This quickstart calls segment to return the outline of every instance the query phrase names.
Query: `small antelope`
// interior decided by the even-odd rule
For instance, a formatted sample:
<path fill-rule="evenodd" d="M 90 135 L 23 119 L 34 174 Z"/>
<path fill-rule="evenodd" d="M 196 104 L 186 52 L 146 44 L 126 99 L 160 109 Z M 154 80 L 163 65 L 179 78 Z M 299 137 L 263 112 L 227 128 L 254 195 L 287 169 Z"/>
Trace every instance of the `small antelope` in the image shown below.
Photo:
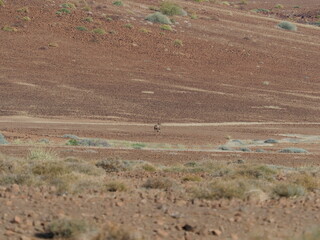
<path fill-rule="evenodd" d="M 160 123 L 156 123 L 158 124 L 154 125 L 154 131 L 157 131 L 155 132 L 160 133 L 160 129 L 161 125 Z"/>

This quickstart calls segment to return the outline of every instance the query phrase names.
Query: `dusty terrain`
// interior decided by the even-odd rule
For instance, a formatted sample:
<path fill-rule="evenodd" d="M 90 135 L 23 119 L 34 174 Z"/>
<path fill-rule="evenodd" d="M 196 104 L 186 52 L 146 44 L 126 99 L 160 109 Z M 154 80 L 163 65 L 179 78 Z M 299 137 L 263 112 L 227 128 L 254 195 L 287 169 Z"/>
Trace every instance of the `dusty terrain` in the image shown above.
<path fill-rule="evenodd" d="M 297 239 L 319 239 L 320 194 L 319 196 L 320 135 L 320 28 L 313 24 L 320 21 L 320 3 L 316 0 L 277 0 L 220 3 L 175 0 L 190 16 L 174 16 L 173 31 L 162 30 L 159 24 L 147 22 L 144 17 L 154 12 L 149 6 L 159 6 L 161 1 L 123 1 L 124 6 L 116 6 L 110 0 L 74 1 L 77 7 L 69 14 L 56 15 L 64 1 L 5 0 L 0 13 L 0 130 L 9 144 L 0 144 L 0 239 L 37 239 L 54 237 L 48 229 L 51 223 L 58 219 L 83 220 L 99 229 L 109 222 L 129 232 L 140 232 L 135 236 L 99 239 Z M 39 149 L 46 154 L 53 153 L 56 163 L 72 161 L 87 162 L 94 173 L 102 174 L 95 164 L 102 160 L 111 159 L 118 161 L 144 161 L 152 166 L 108 172 L 95 177 L 70 173 L 84 181 L 81 191 L 61 190 L 59 181 L 65 182 L 64 175 L 50 176 L 51 183 L 45 173 L 39 177 L 32 169 L 26 181 L 19 178 L 24 167 L 33 169 L 32 152 Z M 265 179 L 249 175 L 240 180 L 253 182 L 259 194 L 255 196 L 247 196 L 202 198 L 193 194 L 193 188 L 201 188 L 212 181 L 231 181 L 239 176 L 222 172 L 217 178 L 215 169 L 205 167 L 190 174 L 190 169 L 184 169 L 191 163 L 202 163 L 208 161 L 224 163 L 221 169 L 238 172 L 242 167 L 250 169 L 260 166 L 277 170 Z M 299 174 L 309 180 L 303 181 L 304 193 L 283 197 L 274 194 L 274 188 L 279 184 L 298 184 Z M 154 177 L 170 179 L 175 187 L 149 189 L 143 184 Z M 71 134 L 83 139 L 101 139 L 108 142 L 108 147 L 79 145 L 77 140 L 63 135 Z M 294 33 L 275 26 L 283 20 L 293 21 L 298 29 Z M 107 190 L 103 186 L 114 181 L 124 183 L 127 190 Z M 282 149 L 289 149 L 307 150 L 307 153 L 281 153 Z M 152 126 L 161 121 L 161 134 L 154 133 Z M 92 33 L 93 29 L 104 29 L 106 34 Z M 73 239 L 92 239 L 87 235 Z M 88 31 L 78 31 L 78 26 L 85 27 Z M 269 10 L 255 12 L 254 8 Z M 15 31 L 4 31 L 9 26 Z M 229 163 L 237 170 L 229 169 Z M 181 44 L 176 44 L 175 40 L 181 40 Z M 278 3 L 284 7 L 275 8 Z M 90 17 L 92 21 L 83 20 Z"/>

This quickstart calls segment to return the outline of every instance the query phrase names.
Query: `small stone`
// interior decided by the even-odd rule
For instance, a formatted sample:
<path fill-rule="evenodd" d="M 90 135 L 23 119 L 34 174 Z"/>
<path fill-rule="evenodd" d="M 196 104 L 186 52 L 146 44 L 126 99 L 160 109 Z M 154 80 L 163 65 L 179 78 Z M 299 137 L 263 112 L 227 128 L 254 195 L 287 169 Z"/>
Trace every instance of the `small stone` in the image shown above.
<path fill-rule="evenodd" d="M 210 231 L 212 234 L 216 236 L 220 236 L 222 233 L 223 232 L 217 229 L 214 229 Z"/>
<path fill-rule="evenodd" d="M 155 230 L 155 231 L 159 236 L 165 238 L 163 237 L 168 237 L 169 235 L 166 231 L 159 229 Z"/>
<path fill-rule="evenodd" d="M 12 223 L 20 224 L 21 222 L 21 218 L 19 216 L 15 216 L 13 220 L 12 219 Z"/>
<path fill-rule="evenodd" d="M 235 234 L 231 234 L 231 239 L 234 240 L 239 240 L 239 237 Z"/>
<path fill-rule="evenodd" d="M 32 239 L 26 236 L 22 236 L 21 235 L 20 240 L 30 240 Z"/>
<path fill-rule="evenodd" d="M 19 185 L 15 184 L 13 184 L 11 188 L 11 192 L 16 193 L 20 192 L 20 188 Z"/>
<path fill-rule="evenodd" d="M 184 230 L 189 232 L 193 232 L 195 228 L 195 227 L 192 226 L 188 224 L 186 224 L 181 228 Z"/>

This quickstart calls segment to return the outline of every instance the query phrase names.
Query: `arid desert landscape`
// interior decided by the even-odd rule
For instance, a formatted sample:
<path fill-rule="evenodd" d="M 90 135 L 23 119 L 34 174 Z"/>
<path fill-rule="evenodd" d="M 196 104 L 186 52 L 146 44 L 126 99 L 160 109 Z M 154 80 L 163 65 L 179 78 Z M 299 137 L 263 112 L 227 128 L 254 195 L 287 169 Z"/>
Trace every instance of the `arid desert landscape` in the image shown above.
<path fill-rule="evenodd" d="M 209 0 L 121 0 L 0 0 L 0 240 L 70 239 L 75 240 L 215 240 L 320 240 L 320 2 L 316 0 L 247 0 L 231 1 Z"/>

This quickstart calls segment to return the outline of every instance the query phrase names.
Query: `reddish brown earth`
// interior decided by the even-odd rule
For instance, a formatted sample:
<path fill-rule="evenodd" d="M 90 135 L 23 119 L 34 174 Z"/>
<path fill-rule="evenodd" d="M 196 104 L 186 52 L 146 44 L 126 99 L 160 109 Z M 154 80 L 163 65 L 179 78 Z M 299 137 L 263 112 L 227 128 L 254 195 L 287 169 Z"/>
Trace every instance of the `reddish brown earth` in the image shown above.
<path fill-rule="evenodd" d="M 270 145 L 267 153 L 218 151 L 218 146 L 225 144 L 229 139 L 283 139 L 282 134 L 296 134 L 320 136 L 320 28 L 302 23 L 317 21 L 320 8 L 318 0 L 293 1 L 285 0 L 254 1 L 242 6 L 235 4 L 228 6 L 206 2 L 176 1 L 189 12 L 197 13 L 198 19 L 187 17 L 174 17 L 176 21 L 172 32 L 161 30 L 158 24 L 150 24 L 144 20 L 145 16 L 153 12 L 147 7 L 160 5 L 160 1 L 124 1 L 124 7 L 113 6 L 111 1 L 102 0 L 88 1 L 91 12 L 82 11 L 80 7 L 69 15 L 57 16 L 56 12 L 64 1 L 7 0 L 0 10 L 0 29 L 7 25 L 17 28 L 17 32 L 0 31 L 0 131 L 11 143 L 18 139 L 31 143 L 0 145 L 0 153 L 12 156 L 25 157 L 34 142 L 44 138 L 49 139 L 51 143 L 44 147 L 53 149 L 63 157 L 72 156 L 99 160 L 108 157 L 118 157 L 128 160 L 143 160 L 164 165 L 209 159 L 232 161 L 242 159 L 248 162 L 274 164 L 290 166 L 319 165 L 320 148 L 318 142 L 291 144 L 285 143 Z M 138 176 L 119 176 L 131 183 L 139 190 L 122 193 L 94 193 L 89 191 L 79 196 L 60 196 L 48 189 L 9 186 L 0 188 L 0 239 L 31 239 L 55 218 L 66 217 L 79 218 L 102 224 L 106 221 L 112 221 L 139 230 L 149 239 L 249 239 L 257 231 L 273 239 L 284 239 L 290 236 L 299 236 L 305 230 L 318 224 L 320 215 L 319 192 L 301 199 L 277 200 L 255 203 L 243 201 L 187 201 L 169 192 L 140 190 L 139 186 L 150 175 Z M 74 134 L 81 137 L 168 144 L 172 146 L 183 144 L 185 149 L 134 149 L 74 147 L 65 146 L 64 134 Z M 280 29 L 275 26 L 288 17 L 297 22 L 298 32 L 291 32 Z M 286 147 L 297 147 L 307 149 L 309 154 L 282 154 L 277 151 Z M 160 135 L 153 132 L 153 124 L 159 121 L 163 124 Z M 256 8 L 272 9 L 270 14 L 250 12 Z M 107 34 L 99 35 L 89 32 L 95 28 L 105 29 Z M 195 231 L 185 231 L 181 228 L 187 223 L 195 227 Z M 86 26 L 90 31 L 84 32 L 76 30 L 77 26 Z M 183 46 L 178 47 L 173 44 L 174 39 L 182 40 Z M 27 6 L 30 12 L 22 13 L 16 10 Z M 82 20 L 91 15 L 95 21 L 89 23 Z M 112 17 L 114 21 L 106 21 L 102 14 Z M 284 5 L 283 9 L 272 8 L 278 3 Z M 213 235 L 212 230 L 222 231 L 220 236 Z M 132 30 L 123 26 L 128 23 L 133 24 Z M 22 21 L 23 16 L 29 16 L 31 21 Z M 149 29 L 149 33 L 140 32 L 141 28 Z M 12 221 L 16 215 L 21 221 Z M 49 47 L 54 42 L 58 47 Z"/>

